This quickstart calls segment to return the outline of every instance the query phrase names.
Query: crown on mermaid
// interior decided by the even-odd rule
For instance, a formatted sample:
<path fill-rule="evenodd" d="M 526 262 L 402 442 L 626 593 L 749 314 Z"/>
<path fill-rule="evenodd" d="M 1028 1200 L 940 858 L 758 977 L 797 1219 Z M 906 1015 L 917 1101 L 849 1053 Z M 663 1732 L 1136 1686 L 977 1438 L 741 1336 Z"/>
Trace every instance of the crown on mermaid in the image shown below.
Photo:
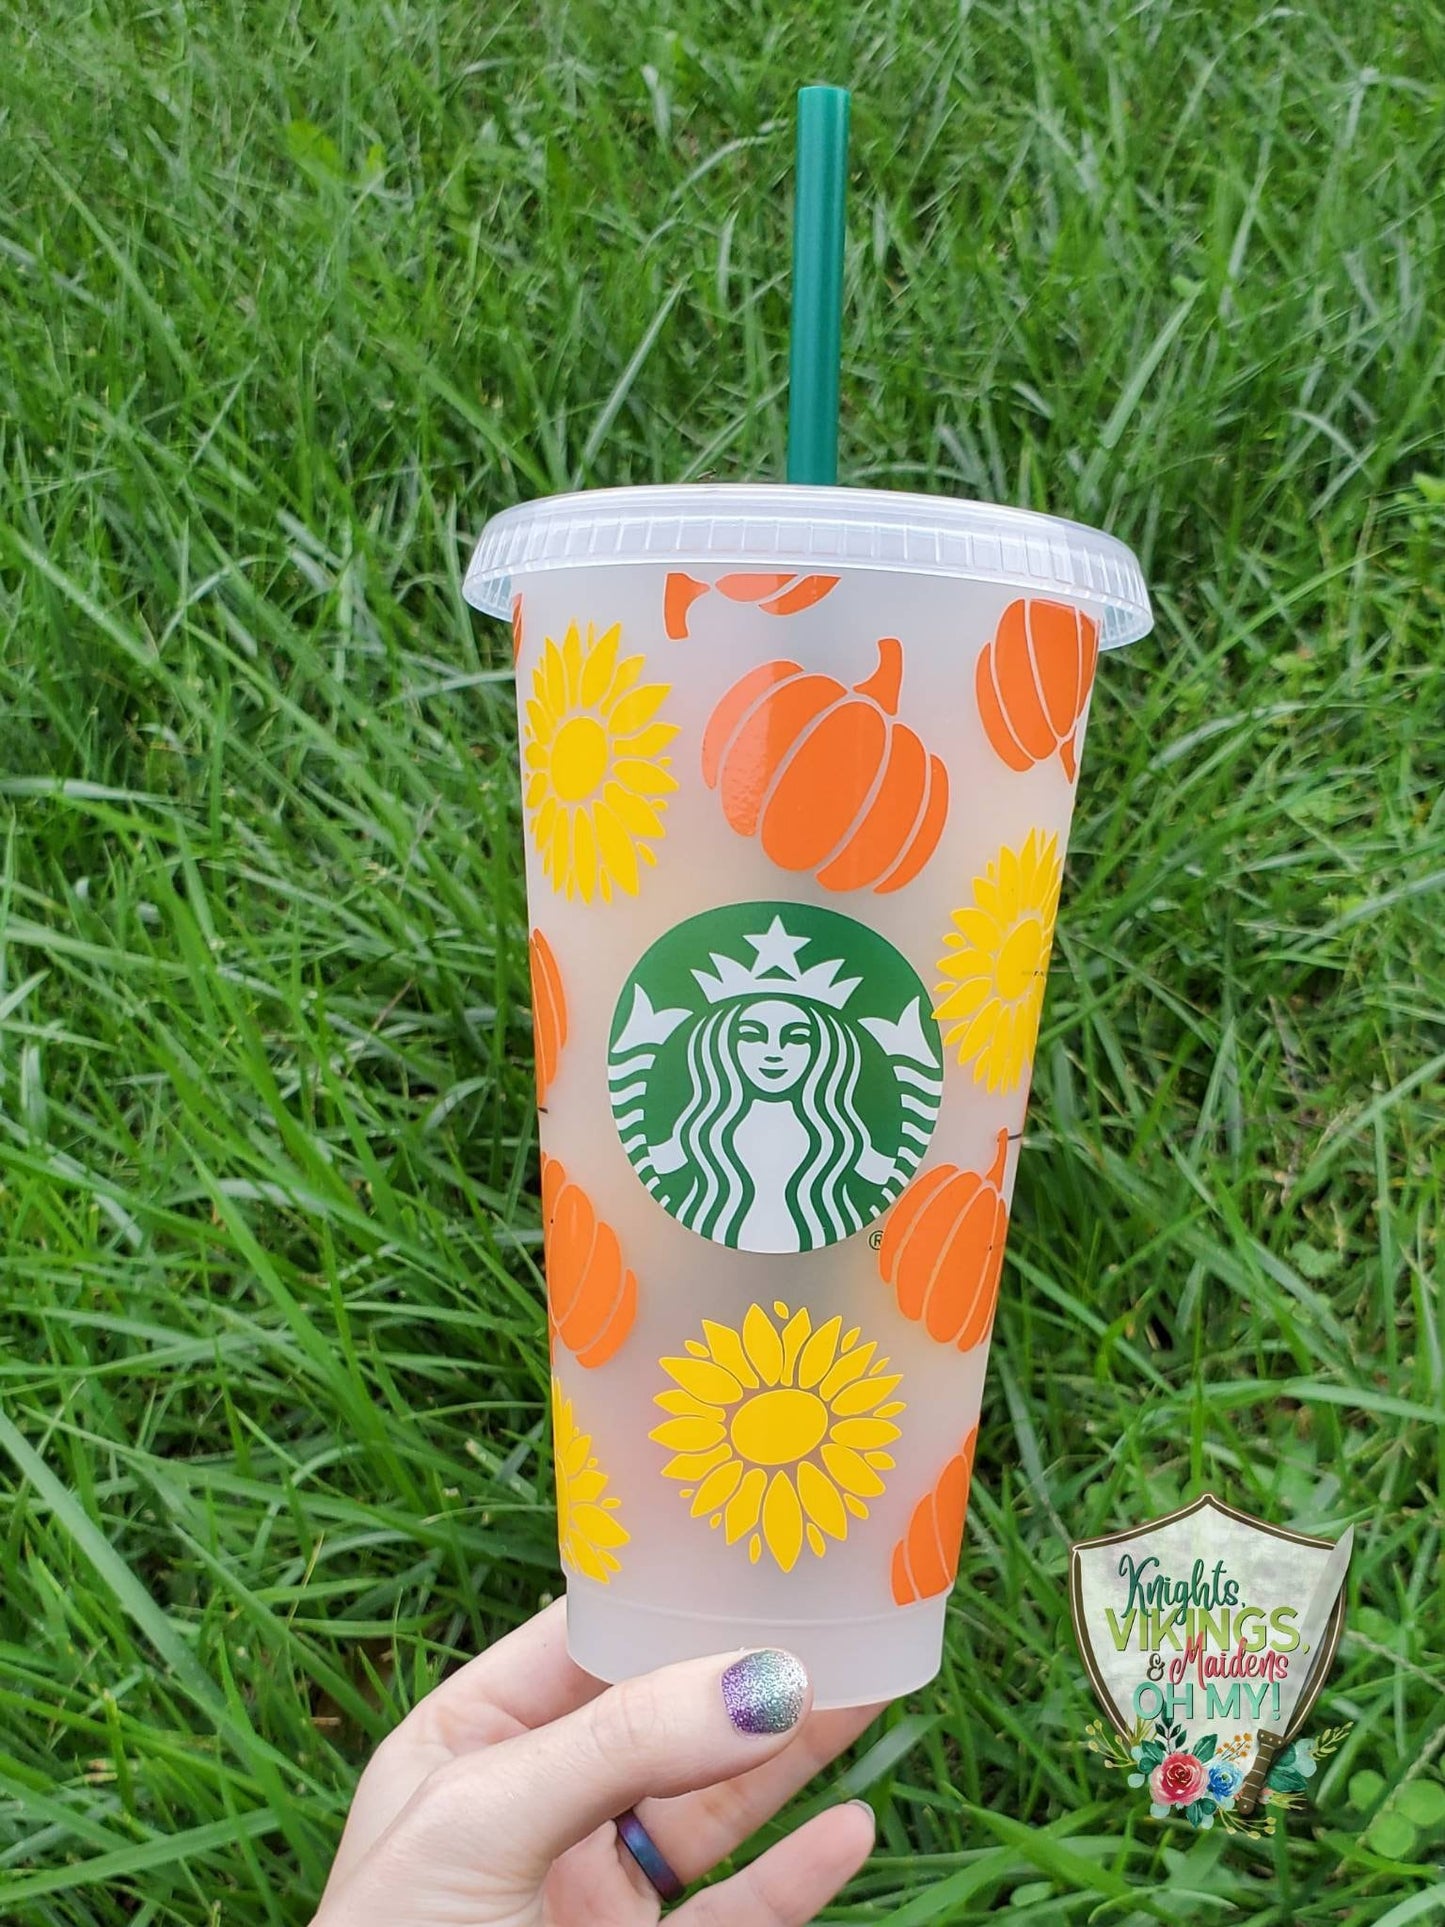
<path fill-rule="evenodd" d="M 694 969 L 692 974 L 710 1005 L 742 996 L 777 996 L 806 999 L 840 1011 L 861 981 L 861 977 L 837 978 L 843 959 L 825 960 L 804 969 L 798 961 L 798 954 L 812 939 L 789 935 L 779 915 L 775 915 L 767 931 L 744 937 L 756 954 L 751 967 L 718 952 L 710 953 L 715 972 Z"/>

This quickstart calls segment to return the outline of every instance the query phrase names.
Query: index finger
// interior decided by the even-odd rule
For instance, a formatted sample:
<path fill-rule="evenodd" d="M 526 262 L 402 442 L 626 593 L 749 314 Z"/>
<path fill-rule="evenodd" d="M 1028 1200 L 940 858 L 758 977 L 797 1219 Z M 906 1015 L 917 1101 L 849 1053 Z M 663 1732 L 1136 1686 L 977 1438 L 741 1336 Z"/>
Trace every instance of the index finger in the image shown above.
<path fill-rule="evenodd" d="M 427 1695 L 381 1743 L 359 1782 L 327 1887 L 341 1883 L 413 1797 L 427 1777 L 456 1758 L 545 1725 L 589 1702 L 604 1690 L 602 1683 L 578 1667 L 567 1652 L 565 1599 L 557 1601 L 464 1665 Z"/>
<path fill-rule="evenodd" d="M 443 1681 L 413 1709 L 389 1741 L 438 1749 L 453 1757 L 542 1726 L 582 1706 L 603 1690 L 603 1684 L 572 1661 L 566 1642 L 566 1602 L 564 1596 L 485 1650 Z"/>

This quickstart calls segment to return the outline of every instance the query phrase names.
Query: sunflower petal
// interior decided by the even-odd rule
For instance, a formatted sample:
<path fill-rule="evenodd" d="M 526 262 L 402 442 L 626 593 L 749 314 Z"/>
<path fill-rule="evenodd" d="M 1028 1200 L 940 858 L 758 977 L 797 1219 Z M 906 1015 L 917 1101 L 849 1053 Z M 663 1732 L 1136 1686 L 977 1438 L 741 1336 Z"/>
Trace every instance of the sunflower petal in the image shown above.
<path fill-rule="evenodd" d="M 529 757 L 535 746 L 541 755 L 544 746 L 550 743 L 555 728 L 556 720 L 554 712 L 541 693 L 540 668 L 533 680 L 538 693 L 527 700 L 525 707 L 527 733 L 530 738 L 528 753 Z"/>
<path fill-rule="evenodd" d="M 598 1552 L 577 1534 L 569 1534 L 568 1541 L 561 1549 L 563 1559 L 584 1576 L 603 1584 L 609 1583 L 612 1574 L 620 1569 L 620 1564 L 612 1554 Z"/>
<path fill-rule="evenodd" d="M 591 1437 L 574 1430 L 569 1410 L 565 1424 L 558 1424 L 554 1448 L 554 1455 L 557 1463 L 568 1479 L 574 1478 L 584 1470 L 591 1450 Z"/>
<path fill-rule="evenodd" d="M 828 1471 L 844 1492 L 858 1498 L 872 1498 L 880 1496 L 885 1490 L 883 1482 L 856 1451 L 850 1447 L 829 1441 L 822 1446 L 821 1455 Z"/>
<path fill-rule="evenodd" d="M 725 1508 L 724 1523 L 726 1542 L 731 1545 L 757 1525 L 768 1477 L 761 1468 L 753 1467 L 746 1472 L 736 1492 Z"/>
<path fill-rule="evenodd" d="M 562 653 L 552 639 L 548 638 L 534 674 L 534 692 L 554 726 L 565 713 L 568 706 L 565 668 Z"/>
<path fill-rule="evenodd" d="M 653 720 L 670 691 L 669 684 L 649 684 L 637 687 L 616 701 L 607 713 L 610 732 L 615 740 L 634 734 Z"/>
<path fill-rule="evenodd" d="M 730 1446 L 725 1443 L 716 1446 L 709 1451 L 678 1453 L 663 1468 L 663 1476 L 677 1480 L 698 1481 L 732 1455 Z"/>
<path fill-rule="evenodd" d="M 991 915 L 974 906 L 954 912 L 953 921 L 965 939 L 968 948 L 991 959 L 1004 941 L 1005 932 Z"/>
<path fill-rule="evenodd" d="M 899 1428 L 891 1422 L 873 1417 L 852 1417 L 839 1420 L 831 1429 L 830 1436 L 837 1443 L 864 1452 L 891 1444 L 899 1437 Z"/>
<path fill-rule="evenodd" d="M 626 737 L 618 734 L 613 739 L 617 754 L 644 759 L 655 759 L 672 743 L 679 733 L 679 726 L 660 722 L 654 722 Z M 663 759 L 664 765 L 669 759 Z"/>
<path fill-rule="evenodd" d="M 580 806 L 575 813 L 574 826 L 574 865 L 578 888 L 584 902 L 590 903 L 596 893 L 598 876 L 598 850 L 594 823 L 591 811 Z"/>
<path fill-rule="evenodd" d="M 940 998 L 933 1011 L 934 1017 L 942 1021 L 970 1018 L 990 998 L 993 988 L 991 979 L 975 977 L 955 987 L 942 983 L 935 988 Z"/>
<path fill-rule="evenodd" d="M 998 1030 L 1000 1014 L 1005 1007 L 997 1000 L 985 1005 L 972 1020 L 958 1046 L 958 1058 L 960 1063 L 966 1063 L 976 1054 L 987 1048 L 992 1042 Z"/>
<path fill-rule="evenodd" d="M 696 1493 L 691 1508 L 692 1516 L 699 1517 L 721 1509 L 736 1491 L 744 1472 L 743 1463 L 734 1456 L 705 1476 Z"/>
<path fill-rule="evenodd" d="M 1019 916 L 1022 898 L 1022 872 L 1018 854 L 1006 844 L 1000 851 L 998 860 L 999 908 L 1001 919 L 1006 925 L 1012 925 Z"/>
<path fill-rule="evenodd" d="M 1054 926 L 1061 891 L 1062 875 L 1062 863 L 1057 852 L 1057 837 L 1049 839 L 1053 852 L 1046 885 L 1040 896 L 1039 900 L 1047 931 L 1051 934 Z"/>
<path fill-rule="evenodd" d="M 812 1333 L 804 1346 L 798 1362 L 797 1385 L 804 1389 L 812 1389 L 831 1368 L 835 1360 L 841 1328 L 841 1317 L 836 1316 Z"/>
<path fill-rule="evenodd" d="M 762 1532 L 769 1550 L 783 1572 L 790 1572 L 796 1563 L 803 1545 L 803 1518 L 798 1496 L 787 1471 L 776 1472 L 768 1487 L 762 1509 Z"/>
<path fill-rule="evenodd" d="M 571 892 L 571 812 L 566 809 L 559 809 L 548 849 L 543 852 L 544 868 L 555 889 Z"/>
<path fill-rule="evenodd" d="M 712 1419 L 721 1422 L 724 1415 L 717 1407 L 682 1389 L 664 1391 L 656 1395 L 652 1401 L 661 1409 L 676 1416 L 687 1416 Z"/>
<path fill-rule="evenodd" d="M 679 789 L 678 780 L 655 762 L 636 756 L 621 756 L 613 763 L 613 774 L 618 782 L 638 796 L 666 797 Z"/>
<path fill-rule="evenodd" d="M 573 1532 L 584 1537 L 592 1546 L 614 1548 L 630 1542 L 630 1534 L 619 1523 L 614 1513 L 594 1504 L 585 1504 L 572 1509 Z"/>
<path fill-rule="evenodd" d="M 593 809 L 593 819 L 596 830 L 601 864 L 616 885 L 628 895 L 637 895 L 641 882 L 634 843 L 615 814 L 602 803 L 598 803 Z"/>
<path fill-rule="evenodd" d="M 562 653 L 565 674 L 568 708 L 575 708 L 579 703 L 581 683 L 582 644 L 576 623 L 569 625 L 565 636 Z"/>
<path fill-rule="evenodd" d="M 1015 1011 L 1015 1061 L 1013 1065 L 1013 1082 L 1018 1081 L 1027 1065 L 1031 1064 L 1035 1056 L 1042 1008 L 1042 986 L 1038 993 Z"/>
<path fill-rule="evenodd" d="M 602 703 L 602 714 L 607 715 L 617 700 L 638 681 L 646 665 L 646 658 L 640 654 L 620 660 Z"/>
<path fill-rule="evenodd" d="M 783 1366 L 783 1350 L 782 1341 L 776 1329 L 762 1308 L 755 1304 L 746 1313 L 742 1330 L 743 1343 L 751 1362 L 763 1383 L 771 1387 L 778 1386 Z"/>
<path fill-rule="evenodd" d="M 809 1459 L 798 1464 L 796 1475 L 799 1497 L 809 1518 L 835 1539 L 842 1540 L 847 1537 L 848 1517 L 838 1490 L 820 1469 Z"/>
<path fill-rule="evenodd" d="M 674 1451 L 693 1452 L 706 1452 L 725 1438 L 725 1428 L 721 1423 L 697 1417 L 677 1417 L 669 1419 L 648 1434 L 651 1440 Z M 887 1442 L 880 1438 L 864 1442 L 880 1444 Z M 844 1442 L 860 1443 L 855 1440 Z"/>
<path fill-rule="evenodd" d="M 871 1341 L 863 1345 L 856 1345 L 842 1354 L 824 1377 L 818 1389 L 821 1396 L 830 1403 L 843 1388 L 852 1383 L 866 1372 L 877 1350 L 876 1342 Z"/>
<path fill-rule="evenodd" d="M 610 780 L 604 785 L 601 800 L 633 837 L 662 837 L 664 833 L 663 821 L 659 810 L 643 798 L 616 781 Z"/>
<path fill-rule="evenodd" d="M 660 1362 L 663 1368 L 679 1387 L 711 1405 L 727 1405 L 735 1403 L 742 1397 L 743 1387 L 735 1376 L 722 1365 L 709 1359 L 699 1359 L 689 1356 L 664 1357 Z"/>
<path fill-rule="evenodd" d="M 792 1385 L 795 1363 L 811 1331 L 811 1318 L 806 1308 L 800 1308 L 789 1320 L 782 1333 L 782 1344 L 783 1358 L 781 1382 L 785 1385 Z"/>
<path fill-rule="evenodd" d="M 839 1417 L 849 1417 L 870 1412 L 893 1392 L 901 1381 L 901 1374 L 870 1376 L 845 1387 L 830 1400 L 832 1412 Z"/>
<path fill-rule="evenodd" d="M 606 694 L 614 673 L 621 632 L 620 625 L 614 624 L 608 631 L 596 639 L 589 651 L 582 669 L 579 693 L 581 705 L 590 709 L 598 706 Z"/>
<path fill-rule="evenodd" d="M 731 1328 L 704 1318 L 701 1327 L 708 1350 L 713 1360 L 733 1374 L 741 1387 L 750 1390 L 758 1388 L 759 1381 L 748 1360 L 738 1333 Z"/>

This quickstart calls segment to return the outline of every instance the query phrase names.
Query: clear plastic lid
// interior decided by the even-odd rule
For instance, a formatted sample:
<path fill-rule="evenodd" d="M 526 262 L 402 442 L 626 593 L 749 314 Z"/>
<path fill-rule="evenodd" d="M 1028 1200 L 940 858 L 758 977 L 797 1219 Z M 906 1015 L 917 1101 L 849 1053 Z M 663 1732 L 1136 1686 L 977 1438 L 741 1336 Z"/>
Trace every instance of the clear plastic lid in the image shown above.
<path fill-rule="evenodd" d="M 646 562 L 698 567 L 767 565 L 808 572 L 868 568 L 1006 583 L 1024 594 L 1055 595 L 1085 603 L 1099 616 L 1101 648 L 1121 647 L 1149 633 L 1154 619 L 1138 561 L 1126 545 L 1103 531 L 1045 514 L 963 499 L 876 490 L 788 485 L 707 483 L 616 488 L 559 495 L 514 506 L 491 519 L 481 533 L 465 576 L 464 593 L 469 604 L 496 617 L 509 615 L 514 581 L 546 570 Z"/>

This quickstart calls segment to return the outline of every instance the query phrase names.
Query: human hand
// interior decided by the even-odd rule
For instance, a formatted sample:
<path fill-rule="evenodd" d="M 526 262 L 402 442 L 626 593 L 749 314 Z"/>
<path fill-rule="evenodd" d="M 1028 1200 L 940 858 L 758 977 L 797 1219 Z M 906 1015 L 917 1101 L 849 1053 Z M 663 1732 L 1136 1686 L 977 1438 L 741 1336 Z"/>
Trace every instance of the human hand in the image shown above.
<path fill-rule="evenodd" d="M 660 1913 L 659 1895 L 619 1840 L 612 1818 L 633 1806 L 659 1850 L 684 1883 L 697 1880 L 731 1852 L 865 1728 L 878 1707 L 814 1713 L 806 1678 L 796 1661 L 729 1655 L 678 1664 L 609 1689 L 580 1670 L 566 1653 L 564 1602 L 558 1602 L 478 1657 L 424 1699 L 381 1745 L 362 1776 L 314 1927 L 652 1927 Z M 866 1859 L 873 1843 L 873 1815 L 863 1803 L 849 1802 L 816 1815 L 743 1871 L 689 1898 L 672 1917 L 682 1927 L 804 1927 Z"/>

